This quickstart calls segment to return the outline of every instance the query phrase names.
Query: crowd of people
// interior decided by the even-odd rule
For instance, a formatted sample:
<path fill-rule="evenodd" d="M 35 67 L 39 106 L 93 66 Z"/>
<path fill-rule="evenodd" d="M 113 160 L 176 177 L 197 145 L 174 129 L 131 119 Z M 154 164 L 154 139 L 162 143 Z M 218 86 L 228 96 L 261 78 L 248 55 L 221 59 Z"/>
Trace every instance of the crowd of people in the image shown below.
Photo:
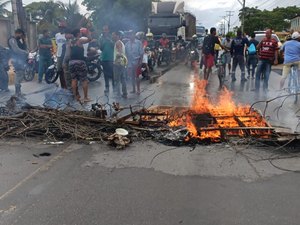
<path fill-rule="evenodd" d="M 263 89 L 266 93 L 268 90 L 268 84 L 272 65 L 278 65 L 278 59 L 279 51 L 284 51 L 284 58 L 283 75 L 280 84 L 280 89 L 282 89 L 290 71 L 291 65 L 297 65 L 299 68 L 300 62 L 300 36 L 299 32 L 293 32 L 281 48 L 279 48 L 277 40 L 272 37 L 272 30 L 268 28 L 265 32 L 265 37 L 260 42 L 255 39 L 255 32 L 249 38 L 239 30 L 237 32 L 236 37 L 232 38 L 228 34 L 222 41 L 216 34 L 216 28 L 211 28 L 209 33 L 204 39 L 202 50 L 202 56 L 200 66 L 201 69 L 204 64 L 204 79 L 208 80 L 209 76 L 218 57 L 219 48 L 215 48 L 218 46 L 224 51 L 223 60 L 226 70 L 226 65 L 228 65 L 228 73 L 230 74 L 232 83 L 236 81 L 236 69 L 238 65 L 241 71 L 241 82 L 245 82 L 250 78 L 255 79 L 255 87 L 254 91 L 258 92 L 261 85 L 261 80 L 263 80 Z M 247 69 L 248 76 L 245 75 Z"/>
<path fill-rule="evenodd" d="M 42 34 L 38 40 L 37 48 L 39 53 L 38 83 L 42 83 L 47 69 L 53 62 L 53 53 L 57 58 L 57 69 L 59 76 L 61 88 L 70 89 L 77 101 L 88 102 L 92 100 L 89 96 L 88 91 L 87 66 L 86 62 L 89 57 L 96 54 L 101 50 L 101 65 L 103 69 L 105 88 L 104 92 L 107 96 L 111 90 L 118 97 L 128 98 L 128 84 L 131 84 L 131 94 L 135 94 L 139 95 L 141 91 L 140 84 L 140 76 L 142 72 L 141 68 L 143 64 L 148 65 L 148 49 L 154 45 L 153 35 L 151 34 L 141 38 L 133 31 L 128 31 L 127 36 L 126 43 L 124 43 L 124 34 L 119 31 L 111 33 L 108 26 L 104 26 L 100 38 L 91 30 L 84 28 L 71 30 L 67 28 L 66 24 L 62 22 L 58 27 L 59 31 L 55 36 L 55 54 L 53 51 L 54 46 L 50 34 L 49 30 L 43 30 Z M 24 75 L 24 67 L 29 53 L 25 38 L 25 34 L 23 30 L 17 29 L 14 36 L 8 40 L 11 62 L 14 68 L 15 74 L 15 94 L 20 97 L 23 97 L 21 90 L 21 85 Z M 9 91 L 7 71 L 10 66 L 6 65 L 0 67 L 1 72 L 6 75 L 1 76 L 0 87 L 2 91 Z M 83 90 L 83 98 L 81 98 L 78 90 L 79 82 Z M 0 54 L 5 55 L 4 48 L 0 48 Z M 169 40 L 163 36 L 162 40 L 167 44 Z M 2 65 L 9 62 L 1 57 L 3 61 Z"/>
<path fill-rule="evenodd" d="M 158 45 L 164 48 L 166 56 L 170 58 L 171 50 L 171 42 L 164 33 L 158 41 L 153 40 L 153 34 L 129 31 L 124 39 L 124 33 L 117 31 L 111 33 L 108 26 L 104 26 L 100 38 L 93 29 L 89 30 L 85 28 L 70 30 L 65 23 L 61 22 L 58 27 L 59 31 L 55 34 L 55 52 L 57 59 L 57 69 L 62 88 L 71 90 L 76 100 L 82 102 L 88 102 L 92 100 L 88 95 L 87 59 L 101 51 L 101 63 L 103 70 L 106 96 L 112 90 L 117 97 L 128 98 L 128 85 L 131 85 L 131 94 L 140 94 L 140 77 L 143 68 L 150 72 L 151 58 L 149 51 L 156 49 Z M 228 33 L 223 39 L 217 36 L 216 28 L 212 27 L 209 35 L 207 30 L 202 47 L 202 54 L 200 58 L 200 69 L 204 64 L 204 79 L 208 80 L 213 68 L 219 57 L 219 52 L 222 51 L 223 62 L 232 82 L 237 80 L 236 73 L 237 65 L 241 71 L 240 81 L 245 83 L 249 79 L 255 79 L 255 87 L 254 91 L 258 92 L 263 79 L 263 90 L 267 91 L 272 64 L 278 64 L 278 50 L 284 51 L 284 61 L 283 74 L 280 86 L 281 90 L 293 64 L 300 65 L 300 35 L 297 31 L 293 33 L 280 50 L 277 41 L 273 38 L 271 29 L 265 30 L 265 36 L 261 42 L 257 41 L 254 33 L 248 38 L 239 29 L 233 39 Z M 28 51 L 24 30 L 17 29 L 14 36 L 8 39 L 9 53 L 6 48 L 0 47 L 0 70 L 1 74 L 0 85 L 1 91 L 8 92 L 8 78 L 7 71 L 9 67 L 7 56 L 10 55 L 15 72 L 15 95 L 22 97 L 21 85 L 24 75 L 24 65 L 27 59 Z M 53 44 L 49 30 L 44 30 L 38 41 L 39 60 L 38 75 L 38 82 L 42 84 L 46 69 L 51 65 L 53 54 Z M 180 35 L 174 44 L 183 46 L 187 49 L 198 49 L 198 40 L 195 34 L 187 45 Z M 83 90 L 83 99 L 79 93 L 79 82 Z M 154 55 L 151 60 L 157 60 Z"/>

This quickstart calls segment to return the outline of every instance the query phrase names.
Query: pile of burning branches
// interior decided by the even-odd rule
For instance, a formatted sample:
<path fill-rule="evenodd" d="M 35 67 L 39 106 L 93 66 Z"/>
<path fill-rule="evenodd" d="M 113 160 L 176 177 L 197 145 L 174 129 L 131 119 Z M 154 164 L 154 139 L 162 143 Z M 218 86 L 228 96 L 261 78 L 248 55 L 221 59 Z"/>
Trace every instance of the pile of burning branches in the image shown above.
<path fill-rule="evenodd" d="M 141 102 L 134 106 L 122 107 L 118 103 L 108 104 L 92 104 L 91 111 L 58 110 L 39 107 L 34 107 L 24 104 L 20 107 L 17 103 L 21 101 L 12 97 L 7 103 L 5 107 L 0 107 L 0 138 L 9 137 L 40 137 L 55 141 L 71 140 L 86 141 L 107 141 L 118 146 L 124 147 L 135 138 L 139 140 L 151 139 L 173 145 L 182 145 L 202 143 L 225 142 L 233 138 L 244 139 L 252 139 L 268 141 L 276 141 L 282 137 L 282 133 L 286 133 L 285 139 L 296 139 L 300 138 L 298 133 L 294 134 L 284 131 L 279 132 L 266 121 L 266 113 L 267 103 L 263 115 L 251 106 L 236 105 L 232 98 L 232 93 L 225 89 L 220 94 L 218 102 L 214 103 L 207 97 L 206 88 L 206 81 L 199 80 L 195 82 L 195 91 L 192 103 L 190 107 L 151 106 L 146 109 L 145 102 Z M 125 128 L 129 133 L 123 136 L 116 133 L 116 128 Z"/>

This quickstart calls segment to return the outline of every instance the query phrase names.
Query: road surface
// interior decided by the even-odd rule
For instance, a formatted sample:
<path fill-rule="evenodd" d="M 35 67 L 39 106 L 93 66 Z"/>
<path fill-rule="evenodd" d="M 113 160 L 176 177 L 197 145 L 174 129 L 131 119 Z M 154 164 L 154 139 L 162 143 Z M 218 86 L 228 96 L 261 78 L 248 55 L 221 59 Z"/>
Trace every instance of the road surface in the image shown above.
<path fill-rule="evenodd" d="M 71 143 L 55 146 L 46 144 L 44 140 L 31 139 L 0 140 L 0 225 L 55 225 L 59 224 L 72 225 L 164 225 L 184 224 L 191 225 L 197 224 L 206 225 L 261 225 L 293 225 L 299 224 L 300 216 L 298 211 L 300 207 L 298 174 L 287 170 L 300 171 L 300 159 L 287 154 L 286 151 L 297 151 L 298 146 L 288 148 L 283 151 L 279 148 L 266 146 L 256 143 L 252 145 L 237 144 L 236 142 L 211 145 L 199 145 L 195 148 L 185 147 L 171 147 L 149 141 L 136 141 L 123 151 L 118 151 L 102 143 L 87 144 Z M 190 104 L 194 89 L 193 81 L 195 76 L 187 67 L 180 65 L 163 75 L 155 84 L 143 83 L 144 92 L 139 96 L 130 95 L 128 100 L 121 100 L 122 104 L 132 104 L 152 94 L 147 101 L 159 105 L 180 105 L 185 106 Z M 238 82 L 228 87 L 235 91 L 234 98 L 240 102 L 251 103 L 254 98 L 258 100 L 267 98 L 263 96 L 256 96 L 251 90 L 254 81 L 250 81 L 243 86 Z M 33 88 L 39 84 L 32 82 L 24 85 L 31 103 L 42 104 L 46 85 L 40 86 L 42 91 L 38 93 L 32 93 Z M 103 92 L 103 81 L 91 85 L 91 96 L 101 96 Z M 280 77 L 272 73 L 269 96 L 277 93 L 275 88 Z M 209 90 L 210 95 L 218 94 L 217 80 L 211 79 Z M 278 120 L 274 117 L 273 122 L 286 124 L 285 121 Z M 42 157 L 41 153 L 50 153 L 50 156 Z M 109 97 L 111 101 L 115 100 L 112 92 Z M 292 106 L 292 102 L 287 102 L 287 106 Z M 275 160 L 268 160 L 275 156 Z"/>

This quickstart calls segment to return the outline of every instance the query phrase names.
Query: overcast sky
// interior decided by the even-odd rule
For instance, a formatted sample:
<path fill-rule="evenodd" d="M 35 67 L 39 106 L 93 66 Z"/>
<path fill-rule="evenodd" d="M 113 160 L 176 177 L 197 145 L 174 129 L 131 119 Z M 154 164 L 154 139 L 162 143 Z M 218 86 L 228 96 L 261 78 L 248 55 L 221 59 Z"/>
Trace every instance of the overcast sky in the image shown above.
<path fill-rule="evenodd" d="M 187 10 L 193 13 L 197 18 L 197 22 L 202 25 L 208 28 L 214 26 L 218 26 L 216 25 L 222 21 L 222 17 L 226 15 L 226 11 L 232 11 L 233 16 L 231 18 L 231 27 L 239 25 L 238 15 L 239 11 L 242 7 L 238 0 L 184 0 L 185 4 Z M 300 0 L 246 0 L 246 6 L 250 7 L 254 7 L 256 6 L 260 9 L 264 9 L 271 10 L 277 7 L 296 6 L 300 7 Z M 26 4 L 33 2 L 32 0 L 23 0 L 23 3 Z M 87 10 L 83 7 L 81 9 L 84 14 Z M 82 2 L 82 0 L 78 0 L 78 4 Z M 68 0 L 63 0 L 61 1 L 68 2 Z M 167 1 L 169 0 L 162 0 Z M 183 1 L 179 0 L 177 1 Z"/>

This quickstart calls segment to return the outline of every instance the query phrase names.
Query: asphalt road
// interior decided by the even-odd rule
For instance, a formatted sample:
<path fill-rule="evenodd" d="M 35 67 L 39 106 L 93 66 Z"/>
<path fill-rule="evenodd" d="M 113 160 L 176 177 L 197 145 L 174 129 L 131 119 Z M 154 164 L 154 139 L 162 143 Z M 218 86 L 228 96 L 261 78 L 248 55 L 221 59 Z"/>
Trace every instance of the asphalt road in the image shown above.
<path fill-rule="evenodd" d="M 123 151 L 118 151 L 109 147 L 104 143 L 87 145 L 72 143 L 57 146 L 47 145 L 41 140 L 4 140 L 0 141 L 0 225 L 55 225 L 59 224 L 72 225 L 172 225 L 176 224 L 227 225 L 272 225 L 298 225 L 300 220 L 298 210 L 300 206 L 298 173 L 288 172 L 284 170 L 300 170 L 300 161 L 299 157 L 287 158 L 287 153 L 274 147 L 269 147 L 258 145 L 236 145 L 232 143 L 204 146 L 198 146 L 194 149 L 186 147 L 174 148 L 151 142 L 135 142 Z M 139 99 L 143 99 L 153 93 L 147 101 L 162 105 L 189 105 L 193 91 L 193 79 L 195 75 L 187 67 L 179 66 L 168 72 L 154 84 L 143 83 L 144 91 L 141 96 L 131 96 L 126 102 L 135 102 Z M 235 91 L 234 98 L 241 102 L 249 102 L 255 98 L 263 99 L 267 96 L 257 96 L 249 90 L 254 82 L 250 81 L 243 88 L 239 82 L 229 87 Z M 217 95 L 218 91 L 217 85 L 212 85 L 217 81 L 212 78 L 209 89 L 209 95 Z M 277 80 L 274 75 L 270 84 L 272 89 L 268 95 L 276 93 Z M 271 161 L 277 168 L 271 165 L 269 160 L 264 160 L 275 155 L 283 158 Z M 91 93 L 101 93 L 95 82 L 95 87 L 91 87 Z M 45 152 L 52 154 L 46 158 L 38 155 Z M 43 97 L 43 92 L 31 95 L 39 98 Z M 292 150 L 297 150 L 297 146 Z"/>

